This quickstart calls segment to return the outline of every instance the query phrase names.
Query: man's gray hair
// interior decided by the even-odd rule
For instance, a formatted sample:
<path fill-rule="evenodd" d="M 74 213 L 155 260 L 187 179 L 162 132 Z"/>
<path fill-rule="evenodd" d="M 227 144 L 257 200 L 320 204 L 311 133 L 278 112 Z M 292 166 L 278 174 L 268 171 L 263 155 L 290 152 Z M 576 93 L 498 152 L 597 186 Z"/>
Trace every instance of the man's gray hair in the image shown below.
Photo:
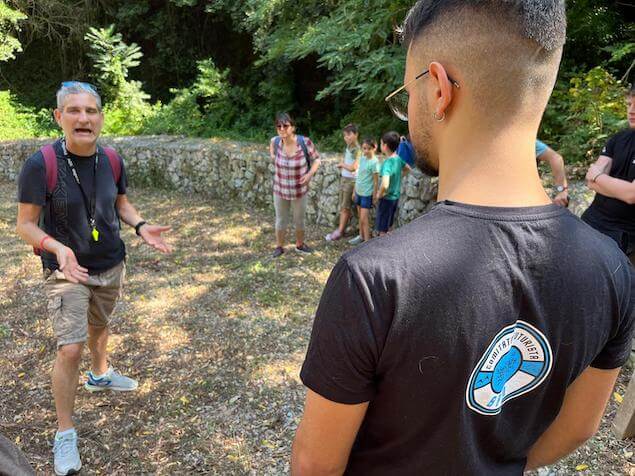
<path fill-rule="evenodd" d="M 94 97 L 96 101 L 98 109 L 102 111 L 102 103 L 101 98 L 96 89 L 87 83 L 74 81 L 72 82 L 67 82 L 62 84 L 56 95 L 58 109 L 62 111 L 67 96 L 77 94 L 87 93 Z"/>
<path fill-rule="evenodd" d="M 419 0 L 408 13 L 401 29 L 401 35 L 406 47 L 420 35 L 436 19 L 445 14 L 470 7 L 482 11 L 488 11 L 495 15 L 500 16 L 501 20 L 512 18 L 526 38 L 533 40 L 545 50 L 552 51 L 563 46 L 566 38 L 566 13 L 564 0 Z"/>

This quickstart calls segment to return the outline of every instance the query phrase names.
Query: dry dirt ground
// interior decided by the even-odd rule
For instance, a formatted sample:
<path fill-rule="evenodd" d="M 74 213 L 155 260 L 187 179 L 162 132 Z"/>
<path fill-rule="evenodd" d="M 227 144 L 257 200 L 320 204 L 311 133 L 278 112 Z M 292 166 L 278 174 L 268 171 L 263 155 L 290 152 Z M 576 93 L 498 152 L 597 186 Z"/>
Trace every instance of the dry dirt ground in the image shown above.
<path fill-rule="evenodd" d="M 310 333 L 312 317 L 328 273 L 348 244 L 326 245 L 321 238 L 328 230 L 316 228 L 310 230 L 311 241 L 318 248 L 313 256 L 301 257 L 291 253 L 276 261 L 269 258 L 272 247 L 272 212 L 219 201 L 199 201 L 196 196 L 139 189 L 130 192 L 132 200 L 152 222 L 173 225 L 171 240 L 177 251 L 165 258 L 143 246 L 128 228 L 123 234 L 129 251 L 128 276 L 124 297 L 116 311 L 110 348 L 113 365 L 140 381 L 140 389 L 132 394 L 89 394 L 80 388 L 75 411 L 85 474 L 131 475 L 142 474 L 286 474 L 289 470 L 290 445 L 302 408 L 304 393 L 298 375 Z M 51 474 L 51 444 L 55 423 L 49 377 L 55 345 L 46 315 L 39 262 L 14 234 L 15 188 L 13 183 L 0 182 L 0 432 L 18 444 L 39 474 Z M 559 474 L 633 474 L 635 444 L 615 440 L 607 429 L 617 404 L 613 399 L 599 436 L 554 469 Z M 626 376 L 622 377 L 617 392 L 623 395 Z M 88 358 L 83 359 L 82 371 L 88 370 Z"/>

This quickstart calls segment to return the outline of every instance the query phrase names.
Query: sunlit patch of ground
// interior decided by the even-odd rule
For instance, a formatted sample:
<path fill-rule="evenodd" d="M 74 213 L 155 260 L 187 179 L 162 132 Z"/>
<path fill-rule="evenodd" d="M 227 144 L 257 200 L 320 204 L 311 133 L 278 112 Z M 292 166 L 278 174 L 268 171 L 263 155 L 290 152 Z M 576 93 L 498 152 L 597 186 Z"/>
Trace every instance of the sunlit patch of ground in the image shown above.
<path fill-rule="evenodd" d="M 149 474 L 169 475 L 182 474 L 287 474 L 291 443 L 305 394 L 298 377 L 319 297 L 333 264 L 348 247 L 345 241 L 327 245 L 322 238 L 330 229 L 309 229 L 309 243 L 317 248 L 315 255 L 303 257 L 290 253 L 275 261 L 269 256 L 273 249 L 273 212 L 220 201 L 202 201 L 196 196 L 149 190 L 132 190 L 131 199 L 150 221 L 174 226 L 170 239 L 176 252 L 164 258 L 142 244 L 130 229 L 123 230 L 129 256 L 125 292 L 115 313 L 110 344 L 112 364 L 140 381 L 139 391 L 131 394 L 90 394 L 80 389 L 77 400 L 76 423 L 81 439 L 84 474 L 124 475 Z M 41 264 L 14 234 L 15 184 L 0 183 L 0 432 L 17 442 L 39 474 L 52 473 L 50 443 L 56 426 L 49 377 L 55 349 L 41 286 Z M 587 474 L 624 474 L 629 472 L 633 445 L 615 440 L 608 431 L 608 418 L 599 436 L 558 467 L 563 473 L 574 473 L 577 465 L 588 464 Z M 88 370 L 89 361 L 86 356 L 81 369 Z M 612 400 L 609 419 L 617 406 Z M 624 377 L 617 391 L 624 392 Z"/>

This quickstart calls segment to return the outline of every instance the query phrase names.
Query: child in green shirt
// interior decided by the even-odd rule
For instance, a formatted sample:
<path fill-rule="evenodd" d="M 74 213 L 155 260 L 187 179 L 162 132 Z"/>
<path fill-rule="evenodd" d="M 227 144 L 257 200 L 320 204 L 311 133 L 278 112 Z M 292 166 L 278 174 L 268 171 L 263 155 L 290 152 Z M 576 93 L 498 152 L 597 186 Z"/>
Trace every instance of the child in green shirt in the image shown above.
<path fill-rule="evenodd" d="M 354 202 L 358 206 L 359 225 L 360 235 L 361 239 L 357 240 L 358 242 L 370 240 L 371 236 L 370 221 L 369 223 L 370 210 L 373 206 L 373 198 L 377 190 L 379 171 L 379 162 L 375 155 L 377 148 L 376 141 L 370 138 L 366 138 L 362 143 L 362 156 L 359 164 L 355 186 L 352 197 Z"/>
<path fill-rule="evenodd" d="M 409 170 L 408 166 L 396 153 L 400 143 L 400 135 L 396 132 L 387 132 L 382 136 L 381 143 L 381 149 L 387 158 L 382 162 L 380 175 L 381 179 L 379 188 L 375 195 L 375 202 L 378 202 L 376 221 L 376 230 L 380 236 L 385 235 L 393 225 L 401 192 L 401 180 L 404 169 Z"/>

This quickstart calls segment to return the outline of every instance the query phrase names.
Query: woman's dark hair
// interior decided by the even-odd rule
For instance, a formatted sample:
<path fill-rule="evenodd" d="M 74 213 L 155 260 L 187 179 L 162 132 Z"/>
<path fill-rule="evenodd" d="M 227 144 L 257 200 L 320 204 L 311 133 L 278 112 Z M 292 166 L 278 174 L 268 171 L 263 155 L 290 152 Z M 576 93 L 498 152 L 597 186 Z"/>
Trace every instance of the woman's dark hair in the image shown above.
<path fill-rule="evenodd" d="M 377 146 L 376 140 L 370 137 L 367 137 L 363 139 L 362 144 L 362 145 L 366 145 L 372 148 L 376 148 Z"/>
<path fill-rule="evenodd" d="M 291 126 L 295 126 L 295 122 L 288 112 L 280 112 L 278 114 L 277 112 L 275 119 L 275 123 L 276 125 L 281 124 L 285 124 L 287 123 L 291 125 Z"/>
<path fill-rule="evenodd" d="M 383 134 L 381 140 L 388 147 L 391 152 L 395 152 L 398 148 L 401 140 L 398 133 L 394 131 L 390 131 Z"/>
<path fill-rule="evenodd" d="M 356 124 L 350 123 L 343 128 L 343 132 L 350 133 L 358 134 L 359 132 L 358 127 Z"/>

